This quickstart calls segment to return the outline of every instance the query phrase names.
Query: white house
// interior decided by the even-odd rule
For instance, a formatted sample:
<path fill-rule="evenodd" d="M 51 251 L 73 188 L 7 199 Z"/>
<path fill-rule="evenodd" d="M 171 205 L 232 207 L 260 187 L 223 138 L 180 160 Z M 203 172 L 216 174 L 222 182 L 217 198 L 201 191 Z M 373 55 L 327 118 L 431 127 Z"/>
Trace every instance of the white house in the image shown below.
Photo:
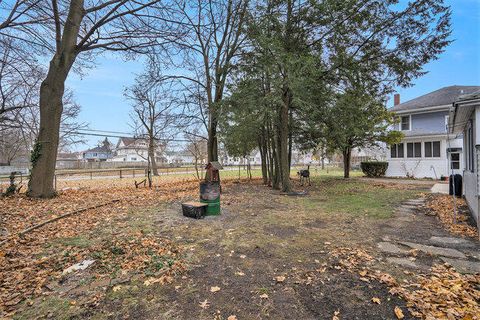
<path fill-rule="evenodd" d="M 463 148 L 463 162 L 464 166 L 463 175 L 463 190 L 466 201 L 478 225 L 480 223 L 479 218 L 479 211 L 480 179 L 479 175 L 480 161 L 480 86 L 478 91 L 473 93 L 460 96 L 454 104 L 450 112 L 449 125 L 449 133 L 453 135 L 463 135 L 464 139 Z"/>
<path fill-rule="evenodd" d="M 400 97 L 397 93 L 394 98 L 394 105 L 391 109 L 399 118 L 399 123 L 394 126 L 394 130 L 401 130 L 404 134 L 404 138 L 401 143 L 390 146 L 386 156 L 389 164 L 386 175 L 393 177 L 407 177 L 439 179 L 443 176 L 448 176 L 453 173 L 458 173 L 462 172 L 464 164 L 462 152 L 463 144 L 462 136 L 449 135 L 447 128 L 449 116 L 449 109 L 454 101 L 461 95 L 470 93 L 480 90 L 480 86 L 448 86 L 400 104 Z"/>
<path fill-rule="evenodd" d="M 148 156 L 148 142 L 146 139 L 136 138 L 120 138 L 117 143 L 114 157 L 109 161 L 118 162 L 147 162 Z M 155 152 L 155 158 L 157 165 L 167 162 L 163 155 L 165 147 L 164 145 L 157 145 Z"/>

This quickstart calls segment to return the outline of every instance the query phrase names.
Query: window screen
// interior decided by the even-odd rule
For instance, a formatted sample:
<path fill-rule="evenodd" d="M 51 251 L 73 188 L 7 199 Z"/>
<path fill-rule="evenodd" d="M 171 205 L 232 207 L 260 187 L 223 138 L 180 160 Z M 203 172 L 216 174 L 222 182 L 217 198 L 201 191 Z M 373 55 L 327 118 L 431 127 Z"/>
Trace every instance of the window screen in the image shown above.
<path fill-rule="evenodd" d="M 418 158 L 422 156 L 421 153 L 421 143 L 419 142 L 415 143 L 414 144 L 414 156 Z"/>
<path fill-rule="evenodd" d="M 425 157 L 432 157 L 432 142 L 425 142 L 424 145 L 425 153 Z"/>
<path fill-rule="evenodd" d="M 460 157 L 459 153 L 452 153 L 451 156 L 451 169 L 460 169 Z"/>
<path fill-rule="evenodd" d="M 440 157 L 440 141 L 435 141 L 431 144 L 433 144 L 433 157 Z"/>
<path fill-rule="evenodd" d="M 401 130 L 410 130 L 410 116 L 402 116 L 401 119 Z"/>

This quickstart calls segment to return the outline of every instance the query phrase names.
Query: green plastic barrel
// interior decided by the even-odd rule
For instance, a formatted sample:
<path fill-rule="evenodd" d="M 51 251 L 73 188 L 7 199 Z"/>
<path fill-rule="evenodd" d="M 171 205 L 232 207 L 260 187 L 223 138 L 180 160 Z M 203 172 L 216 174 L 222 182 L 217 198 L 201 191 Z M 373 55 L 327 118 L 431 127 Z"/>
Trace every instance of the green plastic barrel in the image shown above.
<path fill-rule="evenodd" d="M 220 207 L 220 186 L 219 182 L 200 182 L 200 202 L 208 204 L 206 211 L 206 215 L 219 215 L 221 210 Z"/>

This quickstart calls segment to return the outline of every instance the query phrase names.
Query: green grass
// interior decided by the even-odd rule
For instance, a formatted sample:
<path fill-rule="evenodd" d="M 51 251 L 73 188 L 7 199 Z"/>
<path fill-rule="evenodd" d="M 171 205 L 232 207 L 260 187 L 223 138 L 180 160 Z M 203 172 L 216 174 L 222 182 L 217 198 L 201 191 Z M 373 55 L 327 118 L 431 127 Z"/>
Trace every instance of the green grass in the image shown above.
<path fill-rule="evenodd" d="M 311 209 L 318 207 L 322 208 L 326 213 L 345 214 L 349 214 L 355 216 L 365 216 L 375 218 L 386 218 L 391 217 L 396 207 L 396 205 L 418 194 L 419 190 L 395 189 L 387 189 L 380 186 L 376 186 L 368 182 L 353 180 L 334 179 L 325 177 L 324 179 L 314 178 L 316 183 L 323 183 L 327 184 L 324 194 L 320 197 L 305 198 L 304 204 L 306 208 Z"/>
<path fill-rule="evenodd" d="M 68 246 L 82 248 L 86 248 L 90 247 L 93 243 L 93 241 L 84 237 L 80 236 L 76 236 L 78 237 L 60 238 L 54 241 L 57 243 L 63 246 Z"/>
<path fill-rule="evenodd" d="M 39 314 L 48 314 L 52 315 L 48 318 L 62 320 L 71 319 L 75 312 L 74 308 L 71 305 L 68 300 L 63 299 L 51 296 L 52 297 L 47 297 L 42 301 L 40 303 L 36 304 L 34 308 L 26 308 L 26 310 L 19 315 L 15 315 L 13 319 L 22 320 L 37 319 Z"/>

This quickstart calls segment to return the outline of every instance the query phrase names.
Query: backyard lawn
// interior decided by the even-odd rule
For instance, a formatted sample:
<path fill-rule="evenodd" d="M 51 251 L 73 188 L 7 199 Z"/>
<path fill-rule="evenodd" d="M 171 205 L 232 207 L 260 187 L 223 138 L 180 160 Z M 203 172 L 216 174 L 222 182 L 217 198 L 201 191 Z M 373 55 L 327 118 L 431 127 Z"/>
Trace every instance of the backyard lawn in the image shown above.
<path fill-rule="evenodd" d="M 417 223 L 399 219 L 395 211 L 404 201 L 423 197 L 429 185 L 390 183 L 340 178 L 340 171 L 327 172 L 313 170 L 312 186 L 301 186 L 296 182 L 295 189 L 308 191 L 305 196 L 287 196 L 262 185 L 258 176 L 251 181 L 230 176 L 223 179 L 222 215 L 198 220 L 182 217 L 180 210 L 181 201 L 196 199 L 198 192 L 197 181 L 167 180 L 153 190 L 132 188 L 126 184 L 106 188 L 108 181 L 61 192 L 59 197 L 49 200 L 31 200 L 21 196 L 0 200 L 3 223 L 6 228 L 0 240 L 9 239 L 0 249 L 1 316 L 23 319 L 41 318 L 62 319 L 276 319 L 382 319 L 413 318 L 409 308 L 418 316 L 424 309 L 409 302 L 409 293 L 401 284 L 419 282 L 417 276 L 429 269 L 407 269 L 391 263 L 385 255 L 377 249 L 377 244 L 386 238 L 395 236 L 395 228 L 410 228 L 412 235 L 426 232 Z M 11 236 L 27 227 L 58 215 L 95 204 L 103 206 L 80 213 L 46 225 L 21 237 Z M 86 260 L 94 262 L 84 270 L 65 272 L 68 267 Z M 413 250 L 407 256 L 426 265 L 429 258 Z M 442 229 L 435 218 L 423 215 L 418 219 L 429 219 L 429 227 Z M 463 278 L 462 286 L 470 286 L 480 278 Z M 461 304 L 467 315 L 478 306 Z"/>

